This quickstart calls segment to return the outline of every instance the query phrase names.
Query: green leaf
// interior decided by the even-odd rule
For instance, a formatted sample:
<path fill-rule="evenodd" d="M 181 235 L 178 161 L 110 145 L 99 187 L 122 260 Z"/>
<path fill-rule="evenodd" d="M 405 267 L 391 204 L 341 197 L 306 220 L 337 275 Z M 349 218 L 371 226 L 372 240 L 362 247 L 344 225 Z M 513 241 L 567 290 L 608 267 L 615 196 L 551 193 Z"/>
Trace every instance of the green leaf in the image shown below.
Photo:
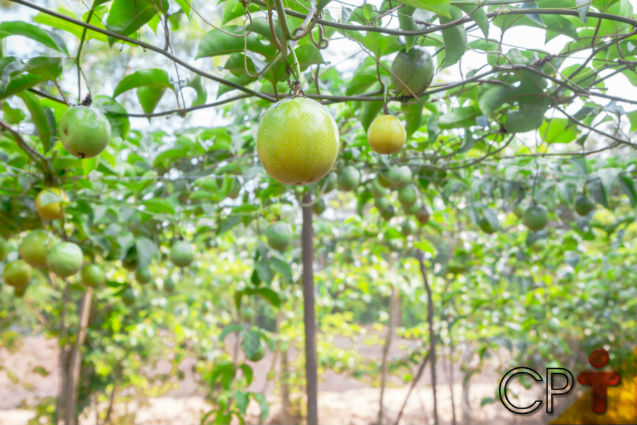
<path fill-rule="evenodd" d="M 464 127 L 475 125 L 475 118 L 481 114 L 480 110 L 471 106 L 467 107 L 460 107 L 451 109 L 450 111 L 440 116 L 438 124 L 441 129 Z"/>
<path fill-rule="evenodd" d="M 249 393 L 244 392 L 237 390 L 235 390 L 234 395 L 234 397 L 237 407 L 242 415 L 246 414 L 247 407 L 249 403 Z"/>
<path fill-rule="evenodd" d="M 401 109 L 405 118 L 406 125 L 405 127 L 406 133 L 408 138 L 412 136 L 420 127 L 422 122 L 422 115 L 423 109 L 426 99 L 421 97 L 419 100 L 415 101 L 405 102 L 401 104 Z"/>
<path fill-rule="evenodd" d="M 261 345 L 260 337 L 260 333 L 253 330 L 243 333 L 241 347 L 245 354 L 246 358 L 250 359 L 256 356 L 259 352 Z"/>
<path fill-rule="evenodd" d="M 546 26 L 545 42 L 549 41 L 557 35 L 562 34 L 572 38 L 576 40 L 578 37 L 577 31 L 575 25 L 567 18 L 563 16 L 555 15 L 542 15 L 542 19 Z"/>
<path fill-rule="evenodd" d="M 12 95 L 14 95 L 26 90 L 36 85 L 41 82 L 46 80 L 46 78 L 39 75 L 33 74 L 23 74 L 11 79 L 10 79 L 5 88 L 0 90 L 0 100 L 1 100 Z"/>
<path fill-rule="evenodd" d="M 62 59 L 57 57 L 36 57 L 27 61 L 21 71 L 28 72 L 42 77 L 47 80 L 56 80 L 61 75 L 63 68 Z"/>
<path fill-rule="evenodd" d="M 368 88 L 378 81 L 377 73 L 375 67 L 366 67 L 362 69 L 362 65 L 354 74 L 350 80 L 346 89 L 345 94 L 349 96 L 355 94 L 359 94 L 364 92 Z"/>
<path fill-rule="evenodd" d="M 111 97 L 103 95 L 98 95 L 93 98 L 92 106 L 97 109 L 103 112 L 110 124 L 111 128 L 111 137 L 120 137 L 125 140 L 130 128 L 130 124 L 126 109 Z"/>
<path fill-rule="evenodd" d="M 196 96 L 191 105 L 192 107 L 204 104 L 207 99 L 207 92 L 204 86 L 200 75 L 196 75 L 195 77 L 190 80 L 186 86 L 194 89 L 196 93 Z"/>
<path fill-rule="evenodd" d="M 360 113 L 359 117 L 362 127 L 366 131 L 369 126 L 378 113 L 382 108 L 383 102 L 379 101 L 377 102 L 364 102 L 360 109 Z"/>
<path fill-rule="evenodd" d="M 189 17 L 191 16 L 191 6 L 189 1 L 187 0 L 175 0 L 176 2 L 184 13 Z"/>
<path fill-rule="evenodd" d="M 577 129 L 574 127 L 568 127 L 569 119 L 555 118 L 545 121 L 539 129 L 540 134 L 546 143 L 569 143 L 576 139 L 577 135 Z"/>
<path fill-rule="evenodd" d="M 414 247 L 418 248 L 424 252 L 429 253 L 433 255 L 435 253 L 435 249 L 434 245 L 428 240 L 423 238 L 414 243 Z"/>
<path fill-rule="evenodd" d="M 480 7 L 476 9 L 476 5 L 472 4 L 472 5 L 465 4 L 463 5 L 458 5 L 458 7 L 464 11 L 468 15 L 473 19 L 481 30 L 485 38 L 488 39 L 489 29 L 489 23 L 484 8 Z"/>
<path fill-rule="evenodd" d="M 597 176 L 587 182 L 587 188 L 589 193 L 594 200 L 598 203 L 602 205 L 607 208 L 609 207 L 608 195 L 600 178 Z"/>
<path fill-rule="evenodd" d="M 239 332 L 243 330 L 244 329 L 243 325 L 236 323 L 232 324 L 230 324 L 224 327 L 224 328 L 219 335 L 218 340 L 219 342 L 223 342 L 227 335 L 234 332 Z"/>
<path fill-rule="evenodd" d="M 254 266 L 254 270 L 259 280 L 260 281 L 269 284 L 271 283 L 274 276 L 272 269 L 268 265 L 267 263 L 255 262 Z"/>
<path fill-rule="evenodd" d="M 400 2 L 413 7 L 417 8 L 431 11 L 446 17 L 450 16 L 450 8 L 451 0 L 399 0 Z"/>
<path fill-rule="evenodd" d="M 260 419 L 260 423 L 264 423 L 268 416 L 269 412 L 269 408 L 268 403 L 263 393 L 251 393 L 253 397 L 253 398 L 259 405 L 261 410 Z"/>
<path fill-rule="evenodd" d="M 416 8 L 406 5 L 397 11 L 398 18 L 399 24 L 399 28 L 404 31 L 413 31 L 418 29 L 418 28 L 412 16 Z M 408 51 L 412 48 L 416 41 L 417 36 L 405 36 L 406 50 Z"/>
<path fill-rule="evenodd" d="M 2 107 L 4 120 L 9 124 L 17 124 L 25 119 L 26 115 L 21 109 L 17 108 L 12 108 L 8 102 L 2 102 Z"/>
<path fill-rule="evenodd" d="M 152 86 L 142 86 L 137 89 L 137 96 L 143 110 L 147 114 L 152 113 L 158 104 L 162 97 L 166 89 L 162 87 Z"/>
<path fill-rule="evenodd" d="M 637 110 L 635 110 L 626 114 L 628 117 L 630 124 L 630 130 L 631 132 L 637 130 Z"/>
<path fill-rule="evenodd" d="M 97 157 L 92 157 L 90 158 L 86 158 L 81 160 L 82 172 L 84 177 L 88 176 L 92 171 L 96 169 L 99 162 L 99 158 Z"/>
<path fill-rule="evenodd" d="M 550 104 L 549 99 L 541 98 L 534 104 L 525 103 L 520 106 L 520 110 L 511 112 L 508 113 L 504 126 L 507 131 L 511 133 L 519 133 L 531 131 L 539 128 L 542 124 L 544 119 L 544 115 Z"/>
<path fill-rule="evenodd" d="M 25 91 L 19 94 L 19 96 L 24 102 L 31 115 L 31 117 L 45 152 L 49 150 L 53 144 L 56 127 L 55 119 L 53 118 L 52 113 L 47 113 L 36 96 L 30 92 Z"/>
<path fill-rule="evenodd" d="M 140 237 L 135 240 L 135 245 L 137 253 L 138 259 L 138 268 L 142 269 L 147 267 L 150 263 L 158 251 L 156 246 L 154 242 L 149 239 L 145 237 Z"/>
<path fill-rule="evenodd" d="M 621 189 L 626 193 L 630 200 L 632 206 L 637 208 L 637 191 L 635 187 L 635 183 L 628 175 L 622 174 L 618 174 L 618 183 Z"/>
<path fill-rule="evenodd" d="M 258 288 L 249 288 L 244 290 L 245 295 L 257 295 L 259 296 L 268 302 L 274 307 L 279 308 L 281 303 L 280 297 L 277 292 L 269 288 L 265 287 Z"/>
<path fill-rule="evenodd" d="M 139 29 L 154 17 L 157 13 L 165 13 L 168 9 L 168 0 L 114 0 L 110 9 L 106 24 L 106 28 L 114 32 L 124 35 L 130 35 Z M 109 43 L 112 45 L 116 40 L 109 38 Z"/>
<path fill-rule="evenodd" d="M 274 257 L 267 260 L 269 265 L 280 273 L 281 277 L 284 282 L 291 283 L 293 280 L 293 275 L 292 270 L 288 262 Z"/>
<path fill-rule="evenodd" d="M 237 225 L 241 223 L 241 216 L 237 215 L 230 215 L 221 221 L 219 225 L 218 231 L 218 235 L 224 234 L 225 233 Z"/>
<path fill-rule="evenodd" d="M 175 215 L 175 207 L 174 203 L 170 200 L 166 198 L 153 198 L 143 201 L 142 204 L 146 207 L 146 211 L 153 213 Z"/>
<path fill-rule="evenodd" d="M 267 58 L 271 58 L 276 53 L 276 49 L 270 44 L 266 44 L 254 33 L 247 36 L 247 41 L 242 37 L 230 35 L 218 30 L 213 30 L 204 35 L 199 44 L 196 58 L 211 57 L 244 51 L 247 46 L 248 50 L 261 54 Z M 222 30 L 236 34 L 241 34 L 245 32 L 244 28 L 237 26 L 227 26 Z"/>
<path fill-rule="evenodd" d="M 145 86 L 151 86 L 159 88 L 171 88 L 172 86 L 167 72 L 161 69 L 152 68 L 154 69 L 148 69 L 137 71 L 127 76 L 120 80 L 115 89 L 113 95 L 114 98 L 127 91 L 133 89 Z"/>
<path fill-rule="evenodd" d="M 57 17 L 43 13 L 39 13 L 33 18 L 34 22 L 49 26 L 69 33 L 80 39 L 84 31 L 83 27 L 69 22 Z M 85 40 L 95 39 L 103 42 L 107 42 L 107 36 L 89 29 L 85 34 Z M 100 21 L 99 17 L 95 14 L 91 16 L 89 23 L 94 26 L 104 29 L 104 25 Z M 64 8 L 59 8 L 55 11 L 61 14 L 75 19 L 77 16 L 74 12 Z"/>
<path fill-rule="evenodd" d="M 37 26 L 23 21 L 6 21 L 0 23 L 0 39 L 10 36 L 20 35 L 31 39 L 47 47 L 68 55 L 68 51 L 63 41 L 59 36 L 44 30 Z"/>
<path fill-rule="evenodd" d="M 464 54 L 467 48 L 467 40 L 466 31 L 463 25 L 455 25 L 455 26 L 442 30 L 443 36 L 445 57 L 443 63 L 444 67 L 448 67 L 458 62 Z M 456 7 L 452 7 L 449 12 L 451 12 L 449 17 L 440 16 L 440 22 L 443 24 L 462 18 L 462 11 Z"/>

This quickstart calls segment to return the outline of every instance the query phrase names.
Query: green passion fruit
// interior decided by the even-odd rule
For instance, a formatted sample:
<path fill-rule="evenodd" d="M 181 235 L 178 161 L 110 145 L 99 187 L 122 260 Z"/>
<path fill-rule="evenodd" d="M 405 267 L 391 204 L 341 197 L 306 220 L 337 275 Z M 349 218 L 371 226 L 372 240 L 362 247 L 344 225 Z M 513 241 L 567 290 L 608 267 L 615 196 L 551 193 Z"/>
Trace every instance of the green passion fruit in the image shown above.
<path fill-rule="evenodd" d="M 44 230 L 39 229 L 32 231 L 25 236 L 19 246 L 20 257 L 32 266 L 39 267 L 46 266 L 46 259 L 49 251 L 55 243 L 55 239 L 52 234 Z"/>
<path fill-rule="evenodd" d="M 81 249 L 76 244 L 68 242 L 62 242 L 57 244 L 51 249 L 47 255 L 47 265 L 50 271 L 63 278 L 68 277 L 80 271 L 83 261 L 83 254 Z"/>
<path fill-rule="evenodd" d="M 264 168 L 269 175 L 278 181 L 286 184 L 303 185 L 316 182 L 328 173 L 337 158 L 339 147 L 339 137 L 338 128 L 334 120 L 325 107 L 313 100 L 303 97 L 293 97 L 281 100 L 266 110 L 260 121 L 257 132 L 257 151 L 259 159 Z"/>
<path fill-rule="evenodd" d="M 581 216 L 585 216 L 595 209 L 595 203 L 591 197 L 584 194 L 580 194 L 575 200 L 574 204 L 576 213 Z"/>
<path fill-rule="evenodd" d="M 175 266 L 180 267 L 187 267 L 191 264 L 194 259 L 194 250 L 192 246 L 189 242 L 183 241 L 176 241 L 172 246 L 170 252 L 170 259 Z"/>
<path fill-rule="evenodd" d="M 60 120 L 59 127 L 60 140 L 67 151 L 78 158 L 90 158 L 99 155 L 106 147 L 110 138 L 110 125 L 107 119 L 99 110 L 85 106 L 79 106 L 69 107 Z"/>
<path fill-rule="evenodd" d="M 543 230 L 547 226 L 549 219 L 549 214 L 547 209 L 542 204 L 534 203 L 524 212 L 523 221 L 526 227 L 533 231 L 538 231 Z"/>
<path fill-rule="evenodd" d="M 3 271 L 3 279 L 5 283 L 17 289 L 20 288 L 26 288 L 30 281 L 32 276 L 32 269 L 26 261 L 22 260 L 15 260 L 6 264 Z"/>
<path fill-rule="evenodd" d="M 341 190 L 346 191 L 350 191 L 355 189 L 359 185 L 360 181 L 360 173 L 355 167 L 351 166 L 345 166 L 341 171 L 338 176 L 338 185 Z"/>
<path fill-rule="evenodd" d="M 292 231 L 290 225 L 287 223 L 279 221 L 274 223 L 270 225 L 266 231 L 266 238 L 269 246 L 273 249 L 280 251 L 284 251 L 289 245 L 291 241 L 292 235 Z"/>
<path fill-rule="evenodd" d="M 410 96 L 417 95 L 424 91 L 429 85 L 433 79 L 434 71 L 434 66 L 433 61 L 429 53 L 425 50 L 418 48 L 413 48 L 408 51 L 404 50 L 398 53 L 392 64 L 391 70 L 393 86 L 403 95 Z"/>
<path fill-rule="evenodd" d="M 81 280 L 83 284 L 87 287 L 97 288 L 101 286 L 105 283 L 106 279 L 105 274 L 103 270 L 99 265 L 95 264 L 88 264 L 81 270 Z"/>

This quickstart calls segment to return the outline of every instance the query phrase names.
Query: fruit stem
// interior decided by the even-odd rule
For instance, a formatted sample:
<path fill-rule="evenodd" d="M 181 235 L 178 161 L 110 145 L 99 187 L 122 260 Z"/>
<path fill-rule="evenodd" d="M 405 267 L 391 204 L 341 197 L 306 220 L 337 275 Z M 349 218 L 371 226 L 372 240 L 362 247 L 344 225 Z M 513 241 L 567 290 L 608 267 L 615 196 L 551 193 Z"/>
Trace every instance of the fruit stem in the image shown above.
<path fill-rule="evenodd" d="M 294 49 L 291 49 L 290 52 L 291 56 L 292 56 L 295 74 L 295 79 L 300 82 L 301 76 L 300 65 Z"/>
<path fill-rule="evenodd" d="M 288 55 L 287 48 L 288 48 L 287 43 L 290 38 L 290 33 L 282 0 L 274 0 L 279 22 L 282 32 L 282 39 L 280 45 L 283 58 L 286 59 Z"/>

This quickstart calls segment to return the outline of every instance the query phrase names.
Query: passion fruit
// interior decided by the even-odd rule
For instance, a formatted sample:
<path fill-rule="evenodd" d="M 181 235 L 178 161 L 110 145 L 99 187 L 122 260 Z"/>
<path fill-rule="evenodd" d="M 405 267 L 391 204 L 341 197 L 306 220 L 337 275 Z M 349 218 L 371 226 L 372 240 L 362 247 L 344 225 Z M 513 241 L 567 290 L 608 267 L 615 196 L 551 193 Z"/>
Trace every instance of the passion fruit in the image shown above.
<path fill-rule="evenodd" d="M 478 219 L 478 225 L 480 229 L 484 232 L 488 234 L 493 234 L 496 230 L 496 229 L 492 224 L 486 217 L 483 216 Z"/>
<path fill-rule="evenodd" d="M 125 305 L 129 307 L 134 305 L 137 297 L 137 295 L 135 291 L 132 287 L 128 286 L 121 294 L 122 301 Z"/>
<path fill-rule="evenodd" d="M 341 171 L 338 176 L 338 185 L 341 190 L 346 191 L 350 191 L 355 189 L 359 185 L 360 181 L 360 173 L 355 167 L 351 166 L 345 166 Z"/>
<path fill-rule="evenodd" d="M 533 231 L 539 231 L 543 229 L 547 226 L 549 218 L 549 214 L 547 209 L 542 205 L 538 203 L 533 203 L 525 212 L 523 218 L 523 222 L 527 228 Z"/>
<path fill-rule="evenodd" d="M 304 97 L 294 97 L 281 100 L 266 110 L 259 124 L 257 132 L 257 150 L 260 161 L 267 173 L 278 181 L 286 184 L 303 185 L 317 181 L 327 174 L 336 160 L 339 148 L 339 140 L 338 127 L 329 112 L 322 105 L 315 101 Z"/>
<path fill-rule="evenodd" d="M 326 206 L 325 202 L 321 199 L 318 200 L 313 203 L 313 211 L 316 215 L 320 215 L 325 211 L 326 207 Z"/>
<path fill-rule="evenodd" d="M 374 202 L 376 207 L 383 218 L 387 221 L 394 217 L 395 213 L 395 208 L 390 202 L 388 198 L 376 198 Z"/>
<path fill-rule="evenodd" d="M 401 224 L 401 234 L 406 237 L 412 234 L 416 231 L 416 228 L 414 224 L 411 220 L 407 219 Z"/>
<path fill-rule="evenodd" d="M 60 138 L 66 150 L 73 155 L 79 158 L 90 158 L 99 155 L 106 147 L 110 138 L 110 125 L 107 119 L 99 110 L 89 107 L 80 105 L 68 108 L 60 120 L 59 127 Z"/>
<path fill-rule="evenodd" d="M 328 193 L 334 190 L 337 186 L 337 182 L 338 178 L 336 174 L 332 172 L 333 173 L 329 173 L 324 179 L 323 182 L 323 193 Z"/>
<path fill-rule="evenodd" d="M 428 209 L 425 205 L 422 205 L 415 214 L 414 214 L 418 222 L 423 225 L 427 223 L 429 221 L 430 217 L 430 213 Z"/>
<path fill-rule="evenodd" d="M 403 206 L 408 207 L 415 204 L 418 200 L 418 191 L 416 187 L 412 184 L 407 184 L 399 189 L 398 194 L 398 200 Z"/>
<path fill-rule="evenodd" d="M 404 146 L 406 139 L 406 134 L 405 129 L 401 122 L 395 116 L 389 115 L 380 115 L 374 119 L 368 129 L 368 141 L 371 148 L 376 152 L 380 154 L 392 154 L 398 152 Z"/>
<path fill-rule="evenodd" d="M 3 278 L 5 283 L 17 289 L 20 288 L 26 288 L 30 281 L 32 276 L 32 269 L 26 261 L 22 260 L 15 260 L 7 263 L 4 268 L 3 273 Z"/>
<path fill-rule="evenodd" d="M 574 204 L 576 213 L 581 216 L 585 216 L 595 209 L 595 203 L 590 196 L 584 194 L 580 194 L 575 200 Z"/>
<path fill-rule="evenodd" d="M 273 249 L 280 251 L 284 251 L 289 245 L 291 241 L 292 236 L 292 232 L 291 227 L 287 223 L 279 221 L 274 223 L 270 225 L 266 231 L 266 238 L 269 246 Z"/>
<path fill-rule="evenodd" d="M 135 277 L 138 283 L 142 284 L 142 285 L 147 283 L 151 281 L 152 279 L 152 275 L 149 269 L 150 268 L 144 267 L 146 268 L 138 268 L 135 272 Z"/>
<path fill-rule="evenodd" d="M 403 166 L 392 166 L 386 171 L 385 177 L 390 187 L 396 189 L 408 184 L 412 177 L 412 173 L 410 168 L 405 165 Z"/>
<path fill-rule="evenodd" d="M 101 286 L 105 283 L 106 279 L 105 274 L 103 270 L 99 265 L 95 264 L 87 264 L 82 270 L 81 275 L 81 279 L 83 284 L 88 287 L 96 288 Z"/>
<path fill-rule="evenodd" d="M 68 242 L 62 242 L 55 245 L 49 252 L 47 256 L 47 265 L 50 271 L 63 278 L 68 277 L 80 271 L 83 261 L 83 254 L 81 249 L 76 244 Z"/>
<path fill-rule="evenodd" d="M 32 266 L 39 267 L 46 266 L 46 259 L 49 251 L 55 243 L 55 239 L 53 235 L 44 230 L 39 229 L 32 231 L 25 236 L 19 246 L 20 257 Z"/>
<path fill-rule="evenodd" d="M 401 94 L 407 96 L 417 95 L 424 91 L 429 85 L 433 79 L 434 71 L 434 66 L 433 61 L 429 53 L 423 49 L 413 48 L 408 51 L 404 50 L 398 53 L 391 66 L 392 81 L 395 88 Z"/>
<path fill-rule="evenodd" d="M 191 264 L 194 259 L 194 250 L 192 246 L 189 242 L 185 241 L 176 241 L 172 246 L 170 252 L 170 259 L 175 266 L 180 267 L 187 267 Z"/>
<path fill-rule="evenodd" d="M 65 203 L 69 200 L 65 192 L 58 188 L 54 187 L 43 189 L 37 196 L 35 202 L 35 207 L 38 214 L 42 219 L 53 220 L 62 218 L 64 214 L 63 205 Z"/>
<path fill-rule="evenodd" d="M 174 292 L 176 288 L 176 285 L 174 281 L 171 277 L 167 277 L 163 282 L 162 288 L 164 292 L 169 293 L 169 294 Z"/>
<path fill-rule="evenodd" d="M 373 196 L 376 197 L 382 197 L 387 195 L 387 192 L 384 186 L 380 183 L 380 178 L 375 178 L 377 179 L 372 180 L 370 186 L 370 190 Z"/>

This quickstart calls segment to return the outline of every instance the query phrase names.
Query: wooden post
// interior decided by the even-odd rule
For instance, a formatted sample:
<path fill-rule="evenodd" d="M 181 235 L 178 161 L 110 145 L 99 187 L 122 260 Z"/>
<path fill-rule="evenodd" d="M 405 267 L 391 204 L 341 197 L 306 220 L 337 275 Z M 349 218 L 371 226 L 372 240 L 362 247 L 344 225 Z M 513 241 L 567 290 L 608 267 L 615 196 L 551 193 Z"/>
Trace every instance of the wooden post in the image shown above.
<path fill-rule="evenodd" d="M 307 407 L 307 425 L 318 425 L 318 387 L 317 364 L 316 333 L 315 304 L 313 264 L 313 257 L 312 200 L 312 196 L 310 192 L 306 192 L 302 200 L 302 234 L 301 238 L 302 252 L 302 267 L 303 265 L 302 277 L 304 304 L 305 355 L 306 383 Z"/>
<path fill-rule="evenodd" d="M 88 325 L 90 314 L 91 303 L 93 288 L 89 287 L 83 297 L 79 315 L 79 326 L 75 343 L 70 356 L 70 363 L 66 383 L 66 390 L 64 395 L 65 401 L 65 425 L 76 425 L 78 421 L 75 412 L 77 405 L 81 367 L 81 360 L 82 356 L 81 349 L 84 343 L 86 336 L 86 329 Z"/>

